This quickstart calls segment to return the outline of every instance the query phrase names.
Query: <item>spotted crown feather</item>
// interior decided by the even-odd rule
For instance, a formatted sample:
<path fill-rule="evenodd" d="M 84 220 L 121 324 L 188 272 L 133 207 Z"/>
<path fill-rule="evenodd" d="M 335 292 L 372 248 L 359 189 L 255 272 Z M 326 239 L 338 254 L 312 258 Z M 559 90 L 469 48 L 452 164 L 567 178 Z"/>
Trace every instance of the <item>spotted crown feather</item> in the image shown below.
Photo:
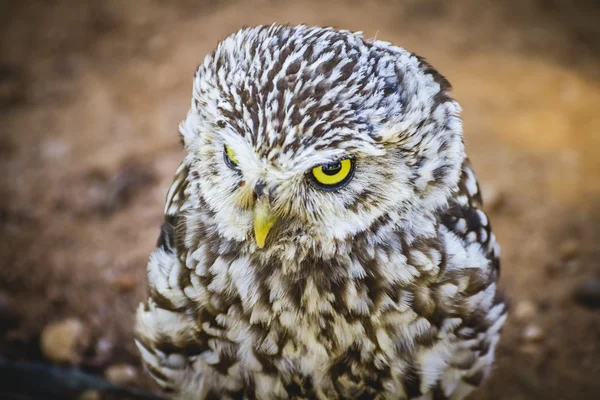
<path fill-rule="evenodd" d="M 477 181 L 463 149 L 459 104 L 448 95 L 449 85 L 426 61 L 386 42 L 366 41 L 358 34 L 330 29 L 272 25 L 245 29 L 225 39 L 197 70 L 191 108 L 180 128 L 188 154 L 180 166 L 168 195 L 161 235 L 148 265 L 149 299 L 138 309 L 136 342 L 148 371 L 162 387 L 190 399 L 462 399 L 489 374 L 506 311 L 497 289 L 499 250 L 481 202 Z M 331 193 L 320 192 L 306 183 L 306 171 L 315 165 L 345 155 L 357 160 L 354 179 L 344 189 Z M 252 190 L 260 180 L 281 222 L 272 229 L 265 248 L 258 248 L 252 237 Z M 238 171 L 229 170 L 223 161 L 223 145 L 232 146 L 240 163 Z"/>

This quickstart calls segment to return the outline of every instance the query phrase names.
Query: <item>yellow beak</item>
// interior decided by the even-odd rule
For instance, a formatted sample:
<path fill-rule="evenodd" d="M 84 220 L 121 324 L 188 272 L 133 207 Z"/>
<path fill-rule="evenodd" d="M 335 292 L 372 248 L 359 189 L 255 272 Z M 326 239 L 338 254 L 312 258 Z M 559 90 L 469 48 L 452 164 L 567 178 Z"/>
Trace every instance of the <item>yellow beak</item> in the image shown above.
<path fill-rule="evenodd" d="M 275 223 L 276 219 L 272 214 L 271 207 L 267 199 L 263 197 L 258 199 L 255 205 L 254 212 L 254 232 L 256 241 L 259 248 L 263 248 L 268 234 L 274 223 Z"/>

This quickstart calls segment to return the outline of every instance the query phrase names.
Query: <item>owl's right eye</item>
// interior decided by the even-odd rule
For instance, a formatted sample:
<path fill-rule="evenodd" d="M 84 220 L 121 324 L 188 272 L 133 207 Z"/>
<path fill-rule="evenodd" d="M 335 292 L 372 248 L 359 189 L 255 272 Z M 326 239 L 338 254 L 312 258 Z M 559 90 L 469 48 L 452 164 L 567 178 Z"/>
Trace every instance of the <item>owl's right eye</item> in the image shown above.
<path fill-rule="evenodd" d="M 309 175 L 312 179 L 312 181 L 319 189 L 327 191 L 334 191 L 342 188 L 347 185 L 350 180 L 352 179 L 354 170 L 354 159 L 347 158 L 336 162 L 322 164 L 315 167 L 311 170 Z"/>
<path fill-rule="evenodd" d="M 224 159 L 227 166 L 232 169 L 237 169 L 238 165 L 238 163 L 235 152 L 228 146 L 224 144 Z"/>

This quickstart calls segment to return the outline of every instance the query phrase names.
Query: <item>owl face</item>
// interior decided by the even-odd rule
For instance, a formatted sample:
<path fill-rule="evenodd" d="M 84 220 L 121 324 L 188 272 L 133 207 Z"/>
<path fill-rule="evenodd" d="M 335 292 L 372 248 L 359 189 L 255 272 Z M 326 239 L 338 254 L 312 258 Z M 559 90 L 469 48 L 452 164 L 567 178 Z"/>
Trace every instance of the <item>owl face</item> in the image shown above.
<path fill-rule="evenodd" d="M 188 153 L 187 162 L 192 173 L 191 195 L 210 209 L 208 225 L 222 236 L 237 241 L 245 241 L 258 248 L 273 247 L 291 242 L 300 242 L 311 247 L 334 241 L 344 242 L 382 222 L 403 223 L 410 213 L 429 211 L 442 205 L 457 182 L 463 155 L 458 104 L 446 95 L 447 83 L 430 66 L 404 50 L 382 42 L 368 42 L 349 32 L 318 28 L 279 26 L 264 26 L 243 30 L 224 40 L 199 68 L 195 77 L 192 107 L 180 128 Z"/>

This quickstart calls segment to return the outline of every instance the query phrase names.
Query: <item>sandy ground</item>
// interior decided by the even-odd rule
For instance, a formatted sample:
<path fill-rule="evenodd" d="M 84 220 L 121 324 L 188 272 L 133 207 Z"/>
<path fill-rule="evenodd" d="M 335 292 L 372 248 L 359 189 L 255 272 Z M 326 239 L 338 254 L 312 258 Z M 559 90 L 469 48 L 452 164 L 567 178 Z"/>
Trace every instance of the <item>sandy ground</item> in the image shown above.
<path fill-rule="evenodd" d="M 453 83 L 455 95 L 463 106 L 467 147 L 480 178 L 494 228 L 503 250 L 501 282 L 514 308 L 499 349 L 497 368 L 490 382 L 471 399 L 600 399 L 600 311 L 593 308 L 593 300 L 575 301 L 574 293 L 600 274 L 600 25 L 600 9 L 590 1 L 369 1 L 179 1 L 56 1 L 2 2 L 0 19 L 0 287 L 1 357 L 17 360 L 44 360 L 38 340 L 47 323 L 69 317 L 79 318 L 92 333 L 78 362 L 87 370 L 101 374 L 107 366 L 121 361 L 140 366 L 132 339 L 132 315 L 145 290 L 145 264 L 157 236 L 165 193 L 182 154 L 176 126 L 188 110 L 193 70 L 220 39 L 243 26 L 275 22 L 309 23 L 364 31 L 365 36 L 391 41 L 427 58 Z M 146 379 L 137 378 L 134 384 L 147 385 Z"/>

